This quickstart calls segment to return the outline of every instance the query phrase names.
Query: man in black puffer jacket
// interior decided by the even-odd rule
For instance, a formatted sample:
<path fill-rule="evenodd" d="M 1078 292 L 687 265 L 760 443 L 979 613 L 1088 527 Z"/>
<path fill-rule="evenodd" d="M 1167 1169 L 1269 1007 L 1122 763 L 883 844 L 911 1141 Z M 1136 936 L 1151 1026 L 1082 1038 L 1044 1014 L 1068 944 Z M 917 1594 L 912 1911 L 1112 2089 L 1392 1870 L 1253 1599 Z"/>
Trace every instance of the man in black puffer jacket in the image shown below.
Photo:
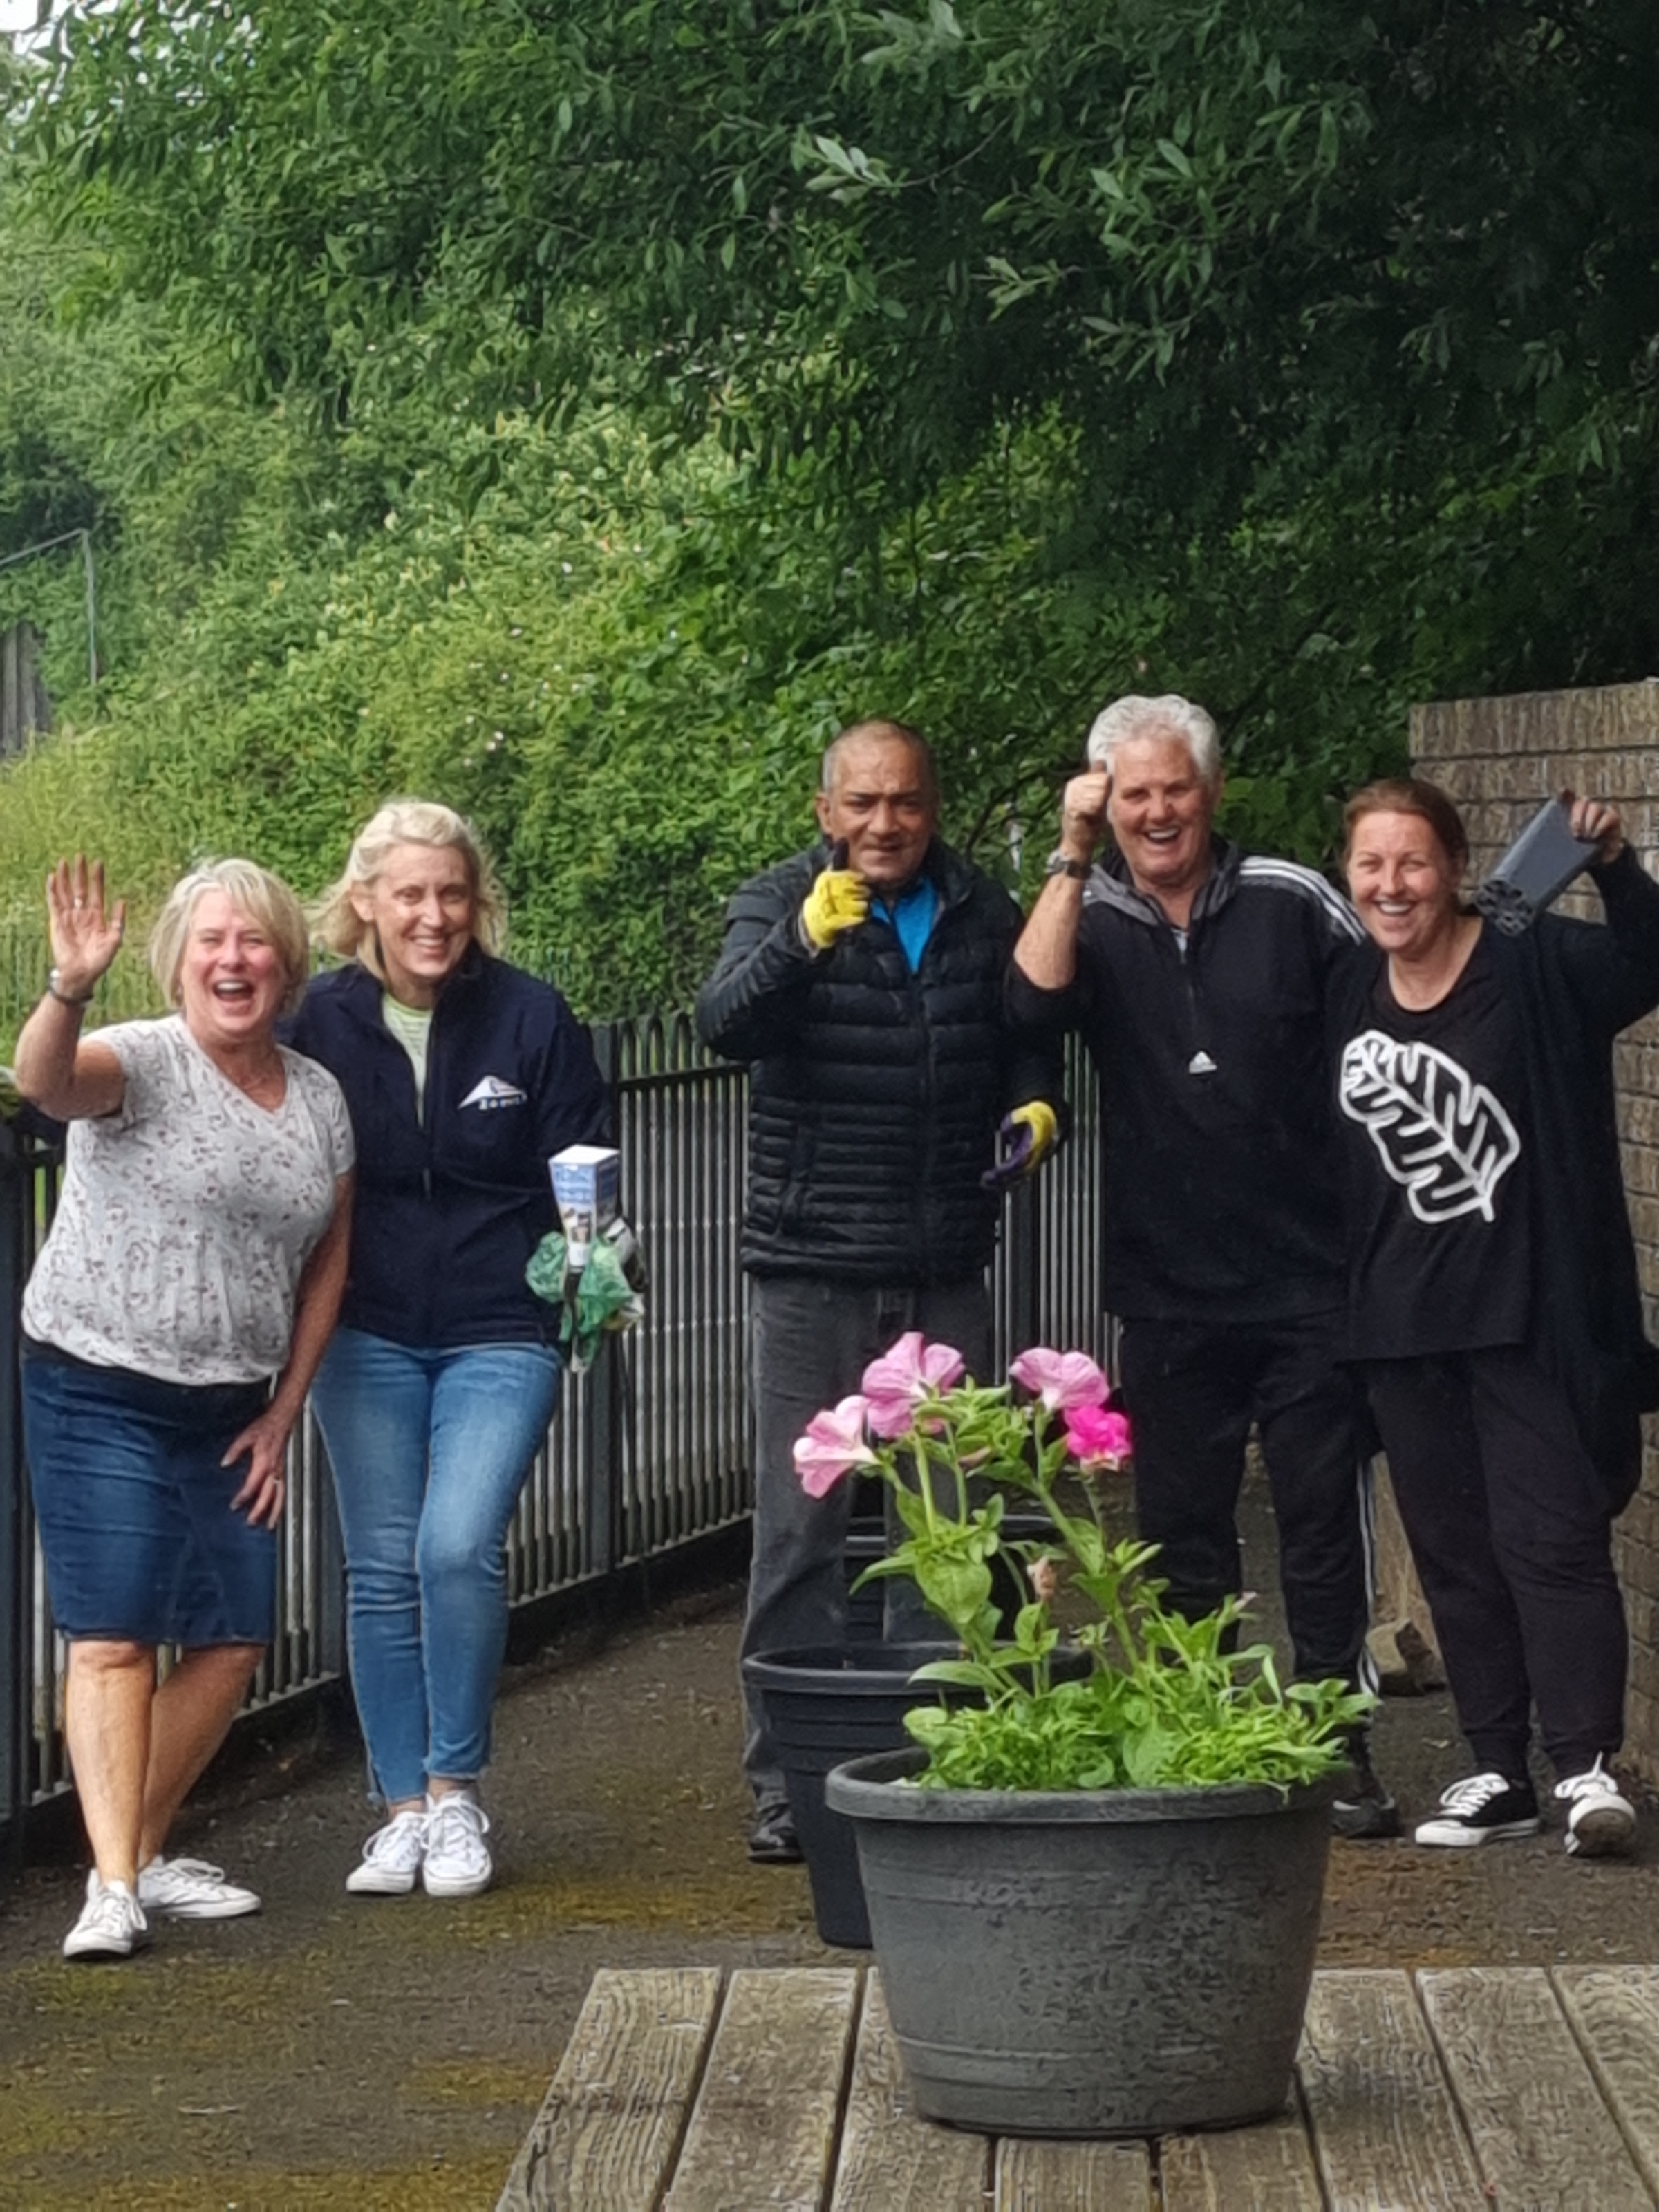
<path fill-rule="evenodd" d="M 845 1612 L 842 1565 L 850 1486 L 811 1500 L 794 1474 L 791 1448 L 814 1413 L 857 1389 L 865 1366 L 910 1328 L 958 1348 L 976 1376 L 988 1371 L 990 1317 L 986 1278 L 1000 1215 L 997 1129 L 1008 1115 L 1014 1158 L 1029 1172 L 1054 1141 L 1059 1075 L 1051 1048 L 1017 1045 L 1005 1023 L 1002 986 L 1021 918 L 1007 893 L 937 839 L 937 782 L 927 744 L 903 725 L 874 720 L 844 730 L 826 753 L 817 807 L 824 842 L 750 879 L 729 903 L 723 955 L 696 1004 L 698 1031 L 714 1049 L 750 1066 L 749 1180 L 742 1257 L 750 1279 L 751 1366 L 757 1415 L 756 1530 L 743 1655 L 838 1642 Z M 757 1699 L 748 1694 L 745 1769 L 757 1802 L 750 1857 L 780 1863 L 799 1856 L 775 1755 Z"/>

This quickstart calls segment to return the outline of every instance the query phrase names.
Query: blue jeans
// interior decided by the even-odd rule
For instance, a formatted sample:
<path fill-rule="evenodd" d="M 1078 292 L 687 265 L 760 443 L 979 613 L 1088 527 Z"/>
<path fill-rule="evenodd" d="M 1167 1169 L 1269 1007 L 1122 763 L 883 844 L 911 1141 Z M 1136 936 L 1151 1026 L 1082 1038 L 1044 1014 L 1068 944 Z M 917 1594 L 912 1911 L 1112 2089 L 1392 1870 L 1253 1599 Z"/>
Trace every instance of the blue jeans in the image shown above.
<path fill-rule="evenodd" d="M 471 1781 L 489 1762 L 491 1711 L 508 1626 L 503 1541 L 522 1486 L 555 1412 L 561 1359 L 553 1349 L 525 1342 L 425 1351 L 344 1328 L 337 1331 L 313 1388 L 313 1404 L 333 1468 L 349 1583 L 348 1626 L 354 1690 L 376 1790 L 390 1803 L 420 1797 L 430 1778 Z"/>

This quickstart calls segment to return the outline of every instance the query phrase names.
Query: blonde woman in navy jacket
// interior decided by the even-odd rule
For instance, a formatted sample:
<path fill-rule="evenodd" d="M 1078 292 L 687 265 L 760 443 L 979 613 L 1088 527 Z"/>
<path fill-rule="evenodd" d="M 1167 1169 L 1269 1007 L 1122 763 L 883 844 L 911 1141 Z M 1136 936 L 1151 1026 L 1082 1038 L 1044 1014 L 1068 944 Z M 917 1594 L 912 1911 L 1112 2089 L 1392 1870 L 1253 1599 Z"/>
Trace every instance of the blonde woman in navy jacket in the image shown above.
<path fill-rule="evenodd" d="M 485 1888 L 494 1871 L 477 1785 L 489 1755 L 491 1709 L 507 1634 L 504 1538 L 522 1486 L 555 1409 L 560 1362 L 523 1269 L 554 1218 L 546 1160 L 567 1144 L 606 1140 L 610 1102 L 588 1037 L 556 990 L 495 957 L 505 921 L 501 898 L 473 831 L 447 806 L 403 799 L 381 807 L 355 842 L 343 875 L 318 907 L 317 933 L 348 963 L 313 981 L 291 1041 L 331 1071 L 347 1096 L 360 1156 L 352 1268 L 337 1331 L 313 1393 L 335 1475 L 346 1552 L 351 1672 L 376 1794 L 387 1814 L 346 1884 L 355 1893 L 468 1896 Z"/>

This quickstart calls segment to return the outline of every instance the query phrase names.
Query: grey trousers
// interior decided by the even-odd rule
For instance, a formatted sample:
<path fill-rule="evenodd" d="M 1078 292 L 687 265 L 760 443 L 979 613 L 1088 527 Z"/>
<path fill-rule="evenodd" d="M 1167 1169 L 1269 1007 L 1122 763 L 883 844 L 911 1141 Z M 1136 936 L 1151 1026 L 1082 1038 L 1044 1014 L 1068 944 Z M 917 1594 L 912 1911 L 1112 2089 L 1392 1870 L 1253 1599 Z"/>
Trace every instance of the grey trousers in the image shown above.
<path fill-rule="evenodd" d="M 821 1500 L 807 1496 L 793 1468 L 793 1446 L 815 1413 L 858 1389 L 864 1368 L 910 1328 L 959 1350 L 975 1380 L 989 1381 L 991 1316 L 987 1281 L 980 1276 L 934 1289 L 854 1285 L 808 1277 L 753 1278 L 750 1284 L 750 1376 L 755 1405 L 757 1447 L 753 1548 L 741 1656 L 841 1643 L 846 1609 L 842 1559 L 853 1486 L 844 1480 Z M 786 1792 L 759 1699 L 745 1686 L 744 1769 L 758 1806 L 781 1801 Z M 921 1609 L 908 1580 L 896 1578 L 885 1584 L 889 1640 L 936 1640 L 948 1632 Z"/>

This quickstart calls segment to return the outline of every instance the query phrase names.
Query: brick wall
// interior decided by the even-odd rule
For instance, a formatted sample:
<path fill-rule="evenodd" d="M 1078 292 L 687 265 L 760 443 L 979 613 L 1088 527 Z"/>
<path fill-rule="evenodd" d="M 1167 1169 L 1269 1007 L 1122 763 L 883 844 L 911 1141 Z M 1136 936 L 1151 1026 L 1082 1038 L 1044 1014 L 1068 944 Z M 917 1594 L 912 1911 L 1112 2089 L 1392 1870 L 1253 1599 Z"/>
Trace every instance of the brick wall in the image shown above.
<path fill-rule="evenodd" d="M 1478 881 L 1543 799 L 1565 787 L 1609 799 L 1620 807 L 1627 834 L 1652 873 L 1659 876 L 1659 678 L 1626 686 L 1431 705 L 1413 710 L 1410 742 L 1414 762 L 1456 799 L 1472 837 L 1472 878 Z M 1626 1755 L 1650 1782 L 1659 1783 L 1659 1417 L 1647 1420 L 1643 1486 L 1619 1524 L 1615 1549 L 1632 1637 Z M 1650 1335 L 1659 1340 L 1659 1016 L 1629 1030 L 1615 1049 L 1626 1189 L 1637 1240 Z M 1595 918 L 1600 905 L 1589 888 L 1565 900 L 1562 910 Z"/>

